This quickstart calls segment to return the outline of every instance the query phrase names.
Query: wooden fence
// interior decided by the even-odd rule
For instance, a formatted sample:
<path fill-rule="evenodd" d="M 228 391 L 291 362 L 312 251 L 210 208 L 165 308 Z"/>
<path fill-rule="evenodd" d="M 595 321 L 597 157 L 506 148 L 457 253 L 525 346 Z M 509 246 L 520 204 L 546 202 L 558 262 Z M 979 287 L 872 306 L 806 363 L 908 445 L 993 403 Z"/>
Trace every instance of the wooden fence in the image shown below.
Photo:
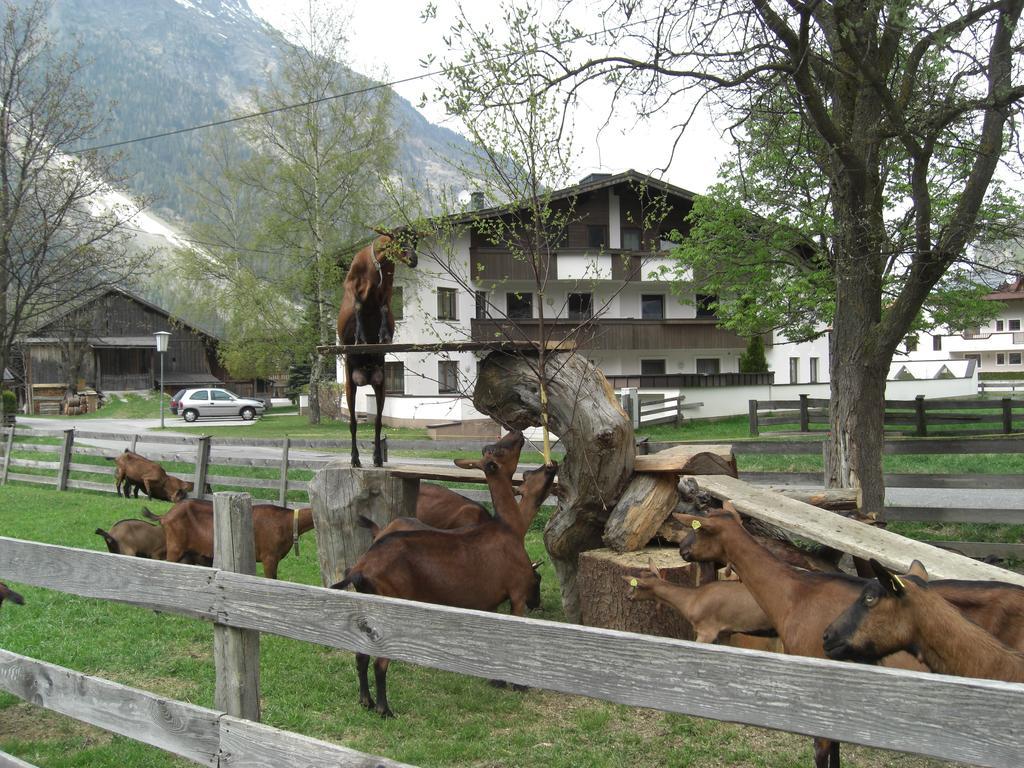
<path fill-rule="evenodd" d="M 929 400 L 920 395 L 913 400 L 886 400 L 884 422 L 887 434 L 905 436 L 970 436 L 1024 432 L 1024 400 L 1005 398 L 998 400 Z M 748 401 L 749 434 L 753 437 L 760 435 L 762 426 L 791 427 L 800 432 L 826 432 L 829 428 L 829 399 L 815 399 L 802 394 L 798 401 Z"/>
<path fill-rule="evenodd" d="M 659 424 L 680 424 L 684 420 L 684 410 L 702 407 L 702 402 L 685 403 L 686 395 L 680 395 L 657 400 L 643 400 L 636 388 L 620 390 L 619 397 L 623 409 L 631 418 L 634 429 L 638 429 L 642 426 L 647 426 Z"/>
<path fill-rule="evenodd" d="M 229 708 L 244 706 L 239 697 L 259 700 L 258 684 L 238 685 L 238 670 L 247 666 L 258 670 L 259 632 L 374 655 L 385 649 L 391 658 L 434 668 L 648 708 L 746 724 L 998 768 L 1019 765 L 1024 748 L 1024 685 L 944 676 L 783 655 L 431 605 L 307 586 L 230 572 L 120 556 L 0 537 L 0 578 L 92 598 L 126 603 L 212 622 L 223 631 L 215 634 L 218 701 L 226 701 L 222 712 L 171 700 L 0 650 L 0 689 L 33 703 L 160 748 L 202 765 L 251 767 L 296 764 L 392 768 L 399 764 L 242 719 Z M 246 517 L 228 493 L 215 499 L 217 523 L 230 531 L 221 540 L 244 541 Z M 236 632 L 247 632 L 251 642 L 239 643 Z M 355 690 L 347 698 L 357 707 Z M 6 764 L 25 765 L 11 757 Z"/>
<path fill-rule="evenodd" d="M 330 458 L 297 458 L 290 455 L 292 449 L 321 449 L 344 452 L 338 456 L 347 456 L 350 440 L 251 439 L 145 434 L 117 434 L 71 429 L 60 431 L 15 428 L 0 430 L 3 452 L 0 462 L 0 485 L 12 480 L 53 486 L 60 490 L 72 488 L 114 493 L 114 462 L 87 463 L 75 460 L 84 457 L 114 457 L 125 448 L 135 450 L 144 443 L 143 455 L 161 463 L 175 462 L 190 465 L 186 472 L 171 470 L 171 474 L 193 481 L 196 488 L 204 488 L 207 483 L 221 490 L 244 490 L 253 494 L 256 501 L 295 507 L 305 505 L 308 495 L 308 475 L 328 462 Z M 231 456 L 221 449 L 211 461 L 211 446 L 215 442 L 217 448 L 246 447 L 248 456 Z M 82 440 L 124 442 L 122 447 L 100 447 L 83 444 Z M 228 467 L 244 467 L 269 476 L 257 478 L 252 471 L 241 474 L 223 474 Z M 59 444 L 34 442 L 35 438 L 58 438 Z M 387 459 L 386 439 L 382 438 L 382 449 Z M 16 453 L 31 453 L 33 458 L 18 457 Z M 373 447 L 362 443 L 360 449 L 369 452 Z"/>

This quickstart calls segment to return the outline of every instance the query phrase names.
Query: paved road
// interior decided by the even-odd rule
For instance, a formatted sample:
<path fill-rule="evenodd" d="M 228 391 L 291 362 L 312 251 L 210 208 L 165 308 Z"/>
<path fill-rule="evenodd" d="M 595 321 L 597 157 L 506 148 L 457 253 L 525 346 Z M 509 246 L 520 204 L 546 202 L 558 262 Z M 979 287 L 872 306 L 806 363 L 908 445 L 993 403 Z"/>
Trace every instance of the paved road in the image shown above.
<path fill-rule="evenodd" d="M 888 506 L 943 507 L 1010 509 L 1024 510 L 1024 494 L 1019 490 L 977 489 L 893 488 L 887 488 L 885 501 Z M 19 416 L 17 424 L 39 429 L 58 430 L 72 428 L 95 432 L 125 433 L 142 432 L 159 427 L 160 419 L 89 419 L 31 417 Z M 175 429 L 165 430 L 160 434 L 196 435 L 204 432 L 204 428 L 212 425 L 223 426 L 249 425 L 253 423 L 235 419 L 199 421 L 195 427 L 184 428 L 184 422 L 175 417 L 165 418 L 165 424 Z M 281 452 L 275 448 L 219 446 L 214 442 L 211 448 L 211 457 L 236 456 L 278 458 Z M 337 453 L 304 449 L 292 449 L 289 454 L 295 458 L 328 460 L 347 457 L 347 452 Z M 125 446 L 123 440 L 82 439 L 90 444 L 119 451 Z M 415 463 L 450 466 L 450 459 L 415 458 Z M 391 461 L 401 461 L 401 451 L 396 449 L 396 442 L 389 446 Z M 272 413 L 262 418 L 274 418 Z"/>

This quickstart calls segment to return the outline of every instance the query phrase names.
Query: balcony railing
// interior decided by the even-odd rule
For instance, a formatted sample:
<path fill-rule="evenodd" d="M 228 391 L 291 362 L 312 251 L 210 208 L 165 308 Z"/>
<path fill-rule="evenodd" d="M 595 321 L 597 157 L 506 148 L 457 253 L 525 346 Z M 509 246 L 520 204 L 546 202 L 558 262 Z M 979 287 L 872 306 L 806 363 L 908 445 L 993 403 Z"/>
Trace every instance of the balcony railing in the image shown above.
<path fill-rule="evenodd" d="M 692 373 L 649 375 L 638 374 L 616 375 L 606 375 L 606 378 L 613 389 L 631 388 L 646 389 L 677 389 L 707 387 L 774 385 L 774 372 L 754 373 L 733 373 L 703 374 Z"/>
<path fill-rule="evenodd" d="M 574 339 L 579 348 L 595 350 L 733 349 L 745 349 L 748 342 L 736 334 L 719 327 L 714 319 L 652 320 L 599 318 L 585 321 L 563 319 L 545 320 L 545 335 L 549 340 Z M 471 324 L 473 341 L 511 340 L 516 341 L 539 341 L 539 321 L 535 319 L 505 320 L 490 319 L 474 319 Z M 771 347 L 771 337 L 765 337 L 765 347 Z"/>

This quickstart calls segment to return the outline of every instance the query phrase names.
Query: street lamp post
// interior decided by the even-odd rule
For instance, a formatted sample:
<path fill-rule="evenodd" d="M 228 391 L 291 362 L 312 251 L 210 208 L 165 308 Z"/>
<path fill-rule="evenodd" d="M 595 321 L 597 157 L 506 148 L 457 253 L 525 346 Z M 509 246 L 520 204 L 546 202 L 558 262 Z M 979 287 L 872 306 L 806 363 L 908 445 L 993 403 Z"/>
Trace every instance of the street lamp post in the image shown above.
<path fill-rule="evenodd" d="M 166 331 L 158 331 L 154 333 L 156 340 L 156 344 L 157 350 L 160 355 L 160 388 L 159 392 L 161 428 L 164 428 L 164 406 L 163 402 L 164 386 L 164 354 L 168 348 L 168 344 L 171 333 Z"/>

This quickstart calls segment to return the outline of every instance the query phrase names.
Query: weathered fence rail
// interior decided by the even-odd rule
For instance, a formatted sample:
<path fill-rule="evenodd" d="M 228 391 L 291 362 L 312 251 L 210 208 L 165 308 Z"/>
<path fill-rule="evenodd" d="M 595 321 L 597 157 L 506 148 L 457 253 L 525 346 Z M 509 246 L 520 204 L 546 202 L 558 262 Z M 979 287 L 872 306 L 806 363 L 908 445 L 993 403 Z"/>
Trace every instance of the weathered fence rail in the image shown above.
<path fill-rule="evenodd" d="M 0 579 L 214 621 L 223 626 L 270 634 L 375 655 L 385 649 L 391 658 L 445 670 L 627 704 L 805 734 L 994 767 L 1017 766 L 1024 746 L 1024 685 L 943 676 L 782 655 L 416 603 L 270 580 L 253 576 L 0 538 Z M 214 766 L 226 754 L 231 765 L 255 766 L 295 764 L 357 766 L 396 764 L 179 702 L 172 702 L 10 653 L 0 651 L 0 690 L 174 752 L 196 763 Z"/>
<path fill-rule="evenodd" d="M 913 400 L 886 400 L 884 422 L 887 432 L 907 436 L 967 436 L 1024 432 L 1024 400 L 1005 398 L 998 400 L 929 400 L 920 394 Z M 763 426 L 790 426 L 801 432 L 823 432 L 829 429 L 829 400 L 801 395 L 799 400 L 777 401 L 749 400 L 748 405 L 749 434 L 753 437 L 759 436 Z M 936 430 L 939 426 L 956 427 L 956 429 Z"/>

